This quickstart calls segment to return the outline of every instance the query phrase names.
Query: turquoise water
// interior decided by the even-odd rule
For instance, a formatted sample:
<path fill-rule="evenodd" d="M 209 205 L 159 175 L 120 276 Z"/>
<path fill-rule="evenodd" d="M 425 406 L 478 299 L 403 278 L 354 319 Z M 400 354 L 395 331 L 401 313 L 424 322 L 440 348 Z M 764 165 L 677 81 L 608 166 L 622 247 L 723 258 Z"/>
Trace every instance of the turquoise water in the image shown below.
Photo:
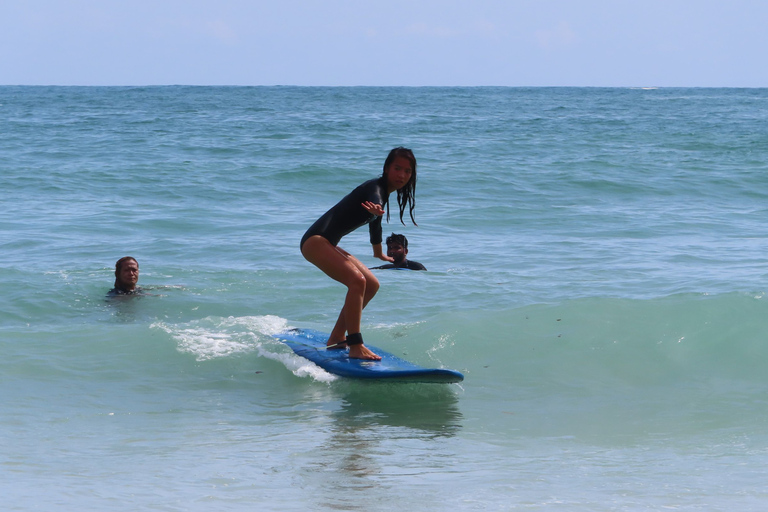
<path fill-rule="evenodd" d="M 147 88 L 0 87 L 0 404 L 0 488 L 5 510 L 424 510 L 763 510 L 768 502 L 767 312 L 768 89 L 748 89 L 151 87 Z M 286 326 L 330 330 L 345 291 L 300 257 L 297 243 L 310 223 L 356 185 L 378 175 L 390 147 L 411 146 L 419 162 L 415 227 L 392 218 L 383 228 L 409 237 L 410 257 L 427 265 L 428 272 L 377 272 L 383 287 L 364 313 L 363 332 L 369 342 L 421 364 L 461 370 L 467 378 L 461 385 L 385 385 L 339 380 L 306 362 L 270 336 Z M 106 301 L 116 259 L 129 254 L 139 259 L 146 297 Z M 345 237 L 340 245 L 374 267 L 366 229 Z"/>

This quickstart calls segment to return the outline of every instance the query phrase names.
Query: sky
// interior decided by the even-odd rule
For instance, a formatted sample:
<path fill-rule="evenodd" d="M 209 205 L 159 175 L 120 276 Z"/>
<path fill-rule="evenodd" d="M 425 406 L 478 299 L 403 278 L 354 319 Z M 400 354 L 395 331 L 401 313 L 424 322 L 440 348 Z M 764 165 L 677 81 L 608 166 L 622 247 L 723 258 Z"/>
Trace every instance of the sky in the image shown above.
<path fill-rule="evenodd" d="M 284 85 L 317 86 L 593 86 L 620 87 L 768 87 L 768 0 L 188 0 L 0 0 L 0 85 Z"/>

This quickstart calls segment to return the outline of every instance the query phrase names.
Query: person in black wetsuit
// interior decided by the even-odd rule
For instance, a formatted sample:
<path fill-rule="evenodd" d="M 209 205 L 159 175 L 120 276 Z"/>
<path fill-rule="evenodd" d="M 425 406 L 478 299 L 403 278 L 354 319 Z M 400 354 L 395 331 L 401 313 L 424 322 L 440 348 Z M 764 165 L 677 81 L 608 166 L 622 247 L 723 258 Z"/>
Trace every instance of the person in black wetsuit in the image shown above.
<path fill-rule="evenodd" d="M 141 288 L 137 287 L 139 275 L 139 266 L 137 260 L 131 256 L 126 256 L 117 261 L 115 267 L 115 274 L 116 278 L 113 289 L 108 292 L 108 296 L 133 295 L 138 295 L 142 293 Z"/>
<path fill-rule="evenodd" d="M 348 289 L 343 307 L 326 345 L 341 348 L 345 345 L 349 347 L 349 358 L 377 360 L 382 359 L 365 347 L 360 330 L 362 311 L 379 289 L 379 282 L 370 270 L 361 261 L 338 246 L 341 238 L 365 224 L 369 223 L 369 235 L 374 257 L 391 262 L 395 260 L 383 253 L 381 220 L 386 208 L 387 216 L 389 221 L 389 194 L 396 190 L 401 222 L 407 205 L 412 222 L 416 225 L 413 213 L 415 205 L 416 159 L 410 149 L 400 147 L 392 149 L 384 163 L 382 177 L 364 182 L 323 215 L 307 230 L 301 241 L 300 248 L 303 256 L 333 279 L 345 285 Z"/>
<path fill-rule="evenodd" d="M 411 260 L 406 259 L 408 252 L 408 240 L 404 235 L 392 233 L 386 240 L 387 250 L 387 255 L 393 259 L 393 263 L 371 268 L 374 269 L 399 269 L 420 270 L 424 271 L 428 270 L 421 263 Z"/>

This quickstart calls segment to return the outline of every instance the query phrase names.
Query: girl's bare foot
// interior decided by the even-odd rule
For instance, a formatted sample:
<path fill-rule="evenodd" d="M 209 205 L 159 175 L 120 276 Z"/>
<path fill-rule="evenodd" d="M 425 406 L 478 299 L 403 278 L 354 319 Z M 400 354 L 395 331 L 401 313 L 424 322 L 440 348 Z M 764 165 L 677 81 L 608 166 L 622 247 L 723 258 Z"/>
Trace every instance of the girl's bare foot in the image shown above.
<path fill-rule="evenodd" d="M 354 359 L 358 359 L 371 360 L 378 361 L 382 359 L 381 357 L 371 351 L 363 344 L 357 344 L 349 347 L 349 358 Z"/>

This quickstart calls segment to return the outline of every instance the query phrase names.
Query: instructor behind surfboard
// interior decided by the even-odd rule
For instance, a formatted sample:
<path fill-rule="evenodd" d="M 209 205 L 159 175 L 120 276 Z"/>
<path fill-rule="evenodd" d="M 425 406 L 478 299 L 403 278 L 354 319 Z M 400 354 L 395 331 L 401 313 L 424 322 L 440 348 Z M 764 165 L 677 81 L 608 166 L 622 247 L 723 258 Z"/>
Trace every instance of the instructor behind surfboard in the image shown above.
<path fill-rule="evenodd" d="M 365 347 L 360 330 L 362 310 L 378 291 L 380 285 L 373 273 L 361 261 L 337 246 L 341 238 L 368 222 L 374 257 L 390 262 L 394 260 L 383 253 L 381 220 L 386 208 L 387 220 L 389 220 L 389 194 L 396 190 L 401 222 L 407 205 L 412 222 L 416 225 L 413 213 L 415 206 L 416 160 L 410 149 L 399 147 L 391 150 L 383 166 L 383 175 L 379 178 L 367 181 L 355 189 L 316 221 L 303 236 L 300 246 L 303 256 L 333 279 L 345 285 L 348 289 L 342 309 L 326 345 L 341 348 L 346 344 L 349 348 L 349 358 L 376 360 L 382 359 Z"/>

